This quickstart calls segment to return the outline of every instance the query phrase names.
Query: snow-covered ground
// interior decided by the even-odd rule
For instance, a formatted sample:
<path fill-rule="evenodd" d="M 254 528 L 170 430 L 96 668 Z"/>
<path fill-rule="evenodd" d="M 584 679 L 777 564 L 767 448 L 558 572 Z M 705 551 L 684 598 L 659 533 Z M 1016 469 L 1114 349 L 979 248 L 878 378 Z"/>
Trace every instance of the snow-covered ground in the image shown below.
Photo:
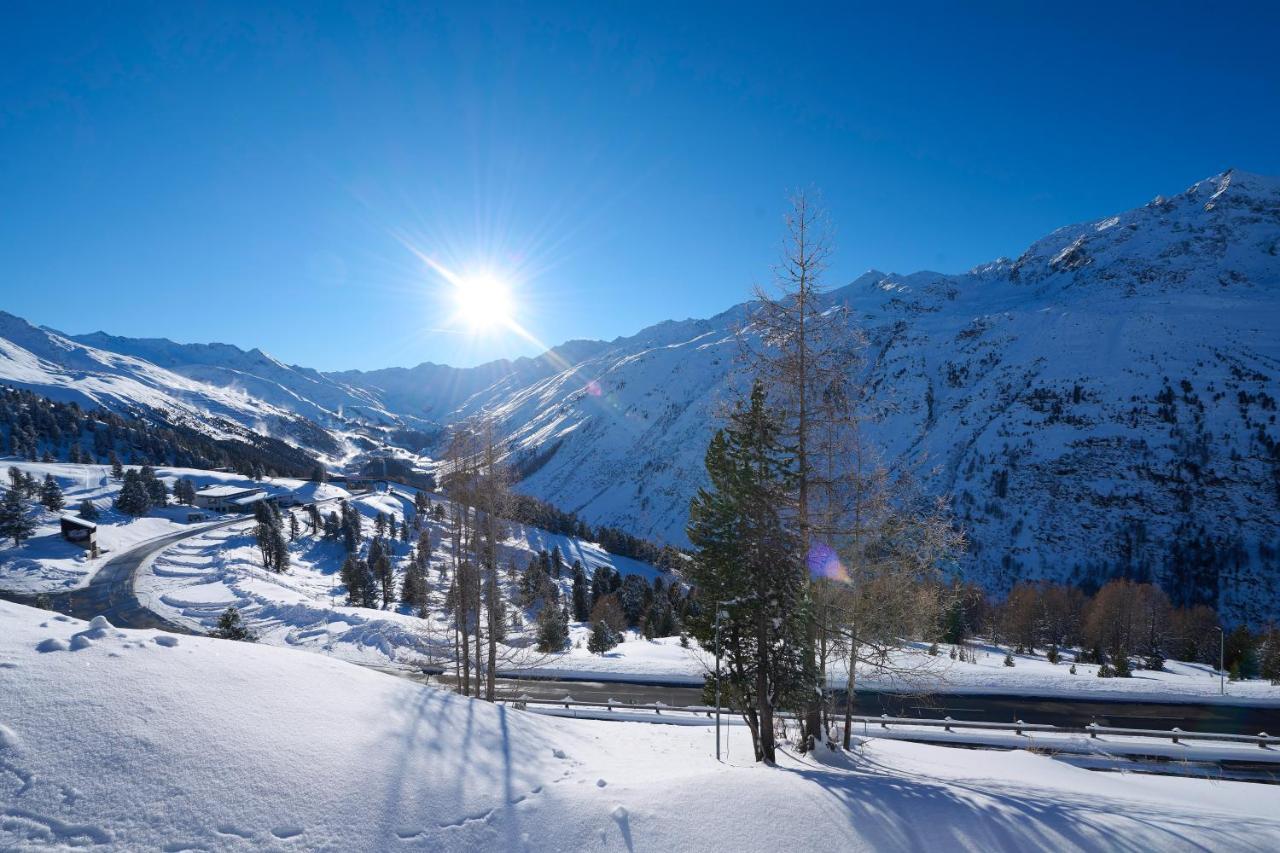
<path fill-rule="evenodd" d="M 1280 823 L 1272 786 L 1165 777 L 1093 773 L 1027 751 L 987 753 L 869 738 L 853 753 L 803 758 L 784 752 L 776 769 L 753 765 L 743 731 L 730 733 L 726 762 L 716 763 L 709 728 L 555 719 L 466 699 L 314 654 L 149 631 L 122 631 L 0 601 L 0 849 L 19 851 L 83 847 L 104 850 L 771 850 L 784 849 L 897 850 L 1273 850 L 1280 847 Z"/>
<path fill-rule="evenodd" d="M 136 518 L 118 512 L 111 507 L 122 483 L 111 477 L 109 465 L 29 462 L 9 458 L 0 460 L 0 474 L 7 486 L 7 468 L 15 467 L 42 482 L 46 475 L 52 475 L 64 493 L 65 506 L 61 513 L 46 511 L 36 503 L 31 511 L 38 527 L 32 537 L 16 548 L 10 540 L 0 542 L 0 589 L 28 595 L 60 592 L 84 586 L 105 561 L 125 550 L 181 530 L 198 528 L 185 519 L 195 508 L 173 504 L 153 510 L 149 516 Z M 195 469 L 156 467 L 156 474 L 171 489 L 179 478 L 190 478 L 198 489 L 208 485 L 223 484 L 265 488 L 269 491 L 299 490 L 306 500 L 344 493 L 328 484 L 319 485 L 296 479 L 270 478 L 257 482 L 241 475 Z M 95 560 L 83 549 L 60 537 L 59 514 L 75 514 L 84 499 L 92 501 L 99 512 L 97 538 L 100 554 Z"/>
<path fill-rule="evenodd" d="M 427 520 L 433 543 L 434 618 L 424 621 L 406 612 L 347 607 L 338 573 L 344 554 L 340 544 L 305 535 L 291 546 L 291 571 L 281 576 L 264 570 L 252 534 L 252 520 L 243 524 L 209 531 L 167 549 L 139 574 L 137 591 L 144 604 L 162 615 L 200 630 L 210 630 L 227 606 L 236 606 L 265 642 L 306 648 L 361 663 L 418 665 L 442 662 L 452 649 L 442 608 L 443 586 L 437 569 L 451 561 L 445 524 Z M 929 657 L 918 643 L 899 661 L 918 674 L 910 680 L 886 678 L 871 668 L 859 668 L 858 687 L 868 689 L 1126 699 L 1134 701 L 1193 701 L 1280 705 L 1280 688 L 1262 680 L 1228 683 L 1226 697 L 1219 697 L 1219 681 L 1212 667 L 1169 661 L 1162 672 L 1138 670 L 1131 679 L 1097 679 L 1095 666 L 1079 663 L 1071 676 L 1069 654 L 1056 666 L 1041 656 L 1016 655 L 1016 667 L 1003 666 L 1004 649 L 978 644 L 976 663 L 952 662 L 943 643 L 938 657 Z M 89 497 L 102 511 L 98 537 L 103 553 L 96 561 L 58 535 L 57 513 L 41 512 L 38 534 L 19 548 L 0 546 L 0 588 L 21 593 L 53 592 L 84 585 L 105 560 L 129 547 L 193 526 L 184 522 L 190 508 L 173 506 L 134 520 L 109 508 L 119 485 L 104 466 L 6 461 L 39 478 L 52 473 L 66 493 L 68 511 Z M 500 665 L 507 675 L 535 673 L 545 677 L 638 680 L 700 684 L 713 660 L 692 641 L 685 649 L 676 637 L 646 640 L 629 631 L 627 640 L 602 657 L 586 651 L 587 626 L 571 625 L 571 647 L 559 655 L 542 655 L 531 651 L 531 622 L 524 631 L 513 633 Z M 254 482 L 239 475 L 191 469 L 159 468 L 156 473 L 171 486 L 180 476 L 192 479 L 200 487 L 211 484 L 260 485 L 272 490 L 297 490 L 303 500 L 349 497 L 362 514 L 367 534 L 371 534 L 378 511 L 402 521 L 413 516 L 412 501 L 400 494 L 370 493 L 353 496 L 337 486 L 289 479 Z M 599 545 L 511 523 L 500 561 L 504 567 L 513 556 L 522 567 L 538 550 L 561 549 L 566 566 L 579 559 L 589 575 L 597 565 L 611 565 L 623 574 L 640 573 L 651 580 L 658 572 L 647 564 L 605 552 Z M 838 660 L 829 667 L 830 683 L 839 689 L 845 682 L 845 667 Z M 397 564 L 402 568 L 409 546 L 396 543 Z M 570 591 L 568 574 L 560 580 L 563 592 Z M 295 507 L 302 529 L 306 531 L 305 515 Z"/>
<path fill-rule="evenodd" d="M 432 586 L 432 618 L 423 620 L 402 607 L 392 611 L 349 607 L 339 571 L 346 554 L 341 544 L 311 535 L 303 510 L 295 509 L 303 533 L 291 546 L 290 572 L 281 575 L 265 570 L 253 536 L 254 521 L 214 530 L 169 547 L 140 572 L 136 590 L 144 605 L 165 617 L 199 630 L 210 630 L 226 607 L 235 606 L 263 642 L 308 648 L 360 663 L 437 664 L 453 652 L 443 602 L 447 584 L 439 570 L 451 570 L 452 559 L 446 523 L 427 518 L 422 526 L 431 533 L 433 552 L 429 580 Z M 513 558 L 522 569 L 538 551 L 559 548 L 566 566 L 580 560 L 589 578 L 595 567 L 607 564 L 623 574 L 640 574 L 651 580 L 659 571 L 645 563 L 608 553 L 597 544 L 510 522 L 498 561 L 504 574 L 503 591 L 510 602 L 518 597 L 504 570 Z M 363 531 L 371 537 L 377 513 L 395 517 L 397 526 L 414 517 L 413 502 L 404 492 L 349 495 L 352 506 L 361 513 Z M 523 630 L 512 630 L 502 658 L 505 670 L 541 666 L 552 660 L 587 655 L 584 647 L 561 656 L 545 656 L 532 650 L 534 625 L 527 621 Z M 392 542 L 398 572 L 403 572 L 409 558 L 409 544 Z M 566 571 L 559 580 L 563 594 L 571 589 L 571 574 Z M 442 503 L 452 511 L 448 502 L 433 494 L 432 505 Z M 338 509 L 336 503 L 320 507 L 324 514 Z M 574 627 L 575 637 L 585 636 L 585 626 Z"/>

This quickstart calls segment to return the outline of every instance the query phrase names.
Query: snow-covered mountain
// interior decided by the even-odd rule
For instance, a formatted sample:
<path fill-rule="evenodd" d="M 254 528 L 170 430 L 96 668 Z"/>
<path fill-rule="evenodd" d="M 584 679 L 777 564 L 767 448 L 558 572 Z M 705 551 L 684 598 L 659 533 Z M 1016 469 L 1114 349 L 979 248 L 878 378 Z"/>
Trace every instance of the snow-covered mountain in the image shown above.
<path fill-rule="evenodd" d="M 251 394 L 241 387 L 214 385 L 127 353 L 91 345 L 0 311 L 0 383 L 36 391 L 53 399 L 147 416 L 152 420 L 188 427 L 217 439 L 251 439 L 259 433 L 299 446 L 324 452 L 336 449 L 332 435 L 292 410 Z"/>
<path fill-rule="evenodd" d="M 257 348 L 245 351 L 228 344 L 179 344 L 166 339 L 132 339 L 97 332 L 68 338 L 77 342 L 100 349 L 135 357 L 207 385 L 238 391 L 269 404 L 322 423 L 341 418 L 363 418 L 375 423 L 391 423 L 397 421 L 370 392 L 344 384 L 312 369 L 286 365 Z"/>
<path fill-rule="evenodd" d="M 829 296 L 869 338 L 867 376 L 873 409 L 884 416 L 873 428 L 888 459 L 923 463 L 927 486 L 950 494 L 973 543 L 969 572 L 998 591 L 1022 576 L 1088 581 L 1116 573 L 1160 579 L 1178 600 L 1216 602 L 1237 619 L 1280 617 L 1280 338 L 1280 179 L 1229 171 L 1120 215 L 1059 229 L 1013 260 L 1000 259 L 961 275 L 868 273 Z M 540 357 L 460 369 L 439 365 L 324 374 L 282 364 L 259 351 L 93 335 L 71 338 L 0 315 L 0 381 L 96 402 L 131 401 L 191 418 L 211 411 L 245 425 L 309 418 L 338 433 L 354 420 L 419 427 L 486 410 L 500 417 L 527 491 L 584 517 L 661 540 L 683 543 L 688 500 L 703 481 L 702 457 L 720 406 L 742 379 L 733 336 L 752 311 L 745 303 L 706 320 L 668 321 L 617 341 L 571 341 Z"/>
<path fill-rule="evenodd" d="M 1280 615 L 1280 429 L 1275 420 L 1280 388 L 1280 180 L 1230 171 L 1121 215 L 1056 230 L 1014 260 L 1001 259 L 961 275 L 868 273 L 830 296 L 869 337 L 867 381 L 882 420 L 873 428 L 889 459 L 925 460 L 929 487 L 950 493 L 973 544 L 971 572 L 997 590 L 1024 576 L 1087 581 L 1118 573 L 1160 579 L 1178 600 L 1216 602 L 1235 617 L 1258 619 Z M 703 481 L 702 456 L 719 406 L 738 374 L 732 332 L 751 311 L 743 304 L 711 319 L 659 324 L 533 382 L 511 375 L 472 397 L 455 414 L 486 408 L 500 415 L 527 475 L 521 488 L 591 519 L 681 543 L 688 500 Z"/>

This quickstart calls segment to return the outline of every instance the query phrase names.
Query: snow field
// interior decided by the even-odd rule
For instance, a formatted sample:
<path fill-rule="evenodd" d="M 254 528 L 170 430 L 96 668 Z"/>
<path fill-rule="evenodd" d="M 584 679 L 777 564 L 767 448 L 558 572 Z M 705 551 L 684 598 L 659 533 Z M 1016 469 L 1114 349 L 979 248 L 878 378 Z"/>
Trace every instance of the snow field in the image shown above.
<path fill-rule="evenodd" d="M 554 719 L 467 699 L 327 658 L 268 646 L 118 629 L 0 602 L 0 836 L 0 849 L 22 851 L 76 846 L 94 850 L 633 850 L 781 849 L 910 850 L 1276 849 L 1280 829 L 1272 786 L 1092 772 L 1026 752 L 982 752 L 866 738 L 852 754 L 783 755 L 776 769 L 753 765 L 744 731 L 730 733 L 726 762 L 714 761 L 712 733 L 707 728 Z"/>
<path fill-rule="evenodd" d="M 186 518 L 195 508 L 173 504 L 153 510 L 149 516 L 133 518 L 111 508 L 122 483 L 110 477 L 110 467 L 94 464 L 50 463 L 29 462 L 11 459 L 0 460 L 0 474 L 7 486 L 7 469 L 12 466 L 41 480 L 51 474 L 64 492 L 65 506 L 61 513 L 75 513 L 83 499 L 92 501 L 100 513 L 97 536 L 101 556 L 93 560 L 85 550 L 60 538 L 59 513 L 49 512 L 36 505 L 37 528 L 33 536 L 16 549 L 10 541 L 0 542 L 0 589 L 28 595 L 60 592 L 84 586 L 103 563 L 127 549 L 191 527 Z M 178 478 L 192 479 L 197 489 L 216 484 L 264 488 L 270 491 L 297 490 L 301 500 L 331 497 L 346 493 L 331 485 L 286 478 L 268 478 L 258 483 L 242 475 L 196 469 L 156 467 L 157 476 L 171 489 Z"/>

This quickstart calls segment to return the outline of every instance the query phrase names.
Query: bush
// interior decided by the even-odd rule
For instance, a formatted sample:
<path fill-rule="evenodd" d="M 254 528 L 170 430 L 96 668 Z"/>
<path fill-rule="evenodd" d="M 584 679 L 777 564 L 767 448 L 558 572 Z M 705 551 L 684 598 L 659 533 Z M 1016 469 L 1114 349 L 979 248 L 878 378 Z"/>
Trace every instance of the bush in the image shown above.
<path fill-rule="evenodd" d="M 1004 666 L 1009 667 L 1015 667 L 1015 662 L 1013 656 L 1011 652 L 1006 652 L 1004 660 Z"/>

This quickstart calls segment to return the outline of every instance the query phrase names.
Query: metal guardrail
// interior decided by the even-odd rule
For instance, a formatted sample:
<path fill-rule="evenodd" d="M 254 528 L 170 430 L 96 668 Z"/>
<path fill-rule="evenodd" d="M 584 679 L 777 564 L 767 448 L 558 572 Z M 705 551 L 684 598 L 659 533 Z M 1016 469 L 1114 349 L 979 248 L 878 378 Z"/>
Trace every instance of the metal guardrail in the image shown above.
<path fill-rule="evenodd" d="M 1121 728 L 1089 724 L 1085 726 L 1063 726 L 1029 723 L 1019 720 L 1011 723 L 956 720 L 950 717 L 940 719 L 880 716 L 853 716 L 850 721 L 867 726 L 875 725 L 883 729 L 896 726 L 940 728 L 953 733 L 956 729 L 1012 732 L 1019 737 L 1028 732 L 1074 735 L 1086 735 L 1095 739 L 1100 735 L 1167 740 L 1177 745 L 1185 740 L 1254 744 L 1264 749 L 1280 742 L 1280 737 L 1261 732 L 1255 735 L 1186 731 L 1176 727 L 1170 730 Z M 571 708 L 594 708 L 609 711 L 653 711 L 657 716 L 665 712 L 712 716 L 716 711 L 715 706 L 674 706 L 659 702 L 641 704 L 610 701 L 579 701 L 567 696 L 562 699 L 538 699 L 522 696 L 503 700 L 521 708 L 531 705 Z M 720 713 L 727 715 L 736 714 L 732 708 L 721 708 Z M 774 715 L 781 718 L 794 718 L 790 713 L 780 712 Z"/>

